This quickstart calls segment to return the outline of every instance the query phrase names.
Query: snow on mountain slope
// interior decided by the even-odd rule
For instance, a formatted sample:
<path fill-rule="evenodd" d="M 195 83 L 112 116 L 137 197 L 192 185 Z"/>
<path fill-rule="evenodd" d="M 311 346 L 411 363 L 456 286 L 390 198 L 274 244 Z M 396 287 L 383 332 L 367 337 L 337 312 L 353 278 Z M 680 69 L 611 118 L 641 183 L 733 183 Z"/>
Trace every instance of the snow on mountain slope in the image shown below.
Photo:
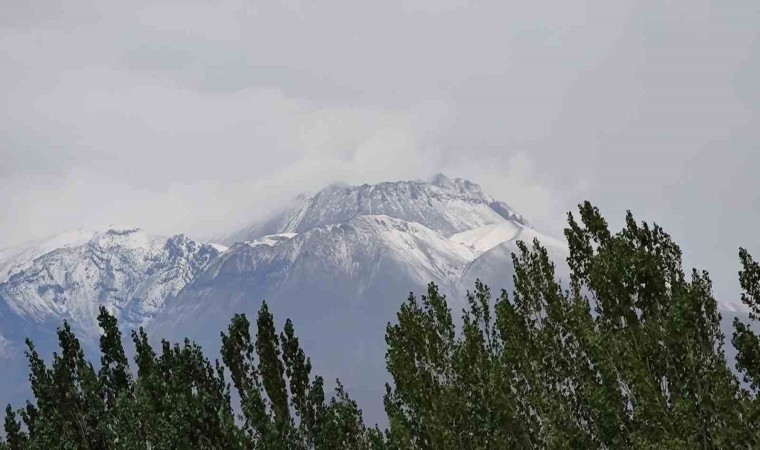
<path fill-rule="evenodd" d="M 302 197 L 297 207 L 263 223 L 258 223 L 224 237 L 223 241 L 230 243 L 252 240 L 265 235 L 293 232 L 298 233 L 321 226 L 345 222 L 354 217 L 366 215 L 385 215 L 411 222 L 417 222 L 446 236 L 485 225 L 509 221 L 529 226 L 525 219 L 503 202 L 497 201 L 476 184 L 459 178 L 452 179 L 439 174 L 431 182 L 415 181 L 386 182 L 374 185 L 350 186 L 333 185 L 309 197 Z"/>
<path fill-rule="evenodd" d="M 518 223 L 510 221 L 507 221 L 477 228 L 456 234 L 450 237 L 451 241 L 462 245 L 471 250 L 475 256 L 479 256 L 491 249 L 507 241 L 516 241 L 521 240 L 529 244 L 536 238 L 546 247 L 557 248 L 563 248 L 566 246 L 563 242 L 541 234 L 532 229 Z"/>
<path fill-rule="evenodd" d="M 228 250 L 230 248 L 227 246 L 222 244 L 214 243 L 209 243 L 211 246 L 221 253 L 222 253 Z"/>
<path fill-rule="evenodd" d="M 194 315 L 197 308 L 216 308 L 219 303 L 204 303 L 203 297 L 219 290 L 226 292 L 230 299 L 253 296 L 258 303 L 265 295 L 315 280 L 322 280 L 334 287 L 336 277 L 347 280 L 358 296 L 382 274 L 381 266 L 387 266 L 407 278 L 413 285 L 422 286 L 433 280 L 448 285 L 456 282 L 466 265 L 473 257 L 470 251 L 422 225 L 382 215 L 356 217 L 344 223 L 321 226 L 299 234 L 291 233 L 266 236 L 253 241 L 236 244 L 214 261 L 175 299 L 171 301 L 161 316 L 164 320 L 175 321 Z M 194 312 L 188 315 L 184 312 L 189 309 Z"/>
<path fill-rule="evenodd" d="M 0 283 L 7 281 L 11 274 L 21 271 L 29 267 L 36 258 L 57 249 L 81 246 L 94 237 L 95 233 L 91 231 L 78 230 L 63 233 L 38 241 L 34 241 L 7 248 L 0 249 Z"/>
<path fill-rule="evenodd" d="M 143 325 L 162 308 L 166 299 L 172 297 L 214 258 L 220 254 L 219 250 L 208 244 L 201 244 L 181 235 L 166 238 L 153 236 L 139 229 L 112 229 L 102 232 L 85 232 L 69 233 L 43 241 L 38 245 L 27 244 L 24 250 L 16 253 L 16 259 L 6 260 L 8 278 L 0 284 L 0 303 L 7 312 L 0 315 L 4 331 L 9 321 L 18 320 L 33 323 L 49 323 L 53 329 L 66 318 L 83 338 L 96 337 L 98 333 L 96 318 L 99 306 L 104 305 L 119 315 L 123 326 L 128 327 Z"/>
<path fill-rule="evenodd" d="M 255 247 L 259 245 L 266 245 L 272 247 L 276 245 L 281 242 L 291 239 L 297 235 L 297 233 L 280 233 L 282 234 L 269 235 L 250 241 L 248 241 L 245 243 L 251 247 Z"/>
<path fill-rule="evenodd" d="M 14 345 L 1 334 L 0 335 L 0 360 L 6 359 L 11 357 L 14 353 Z"/>

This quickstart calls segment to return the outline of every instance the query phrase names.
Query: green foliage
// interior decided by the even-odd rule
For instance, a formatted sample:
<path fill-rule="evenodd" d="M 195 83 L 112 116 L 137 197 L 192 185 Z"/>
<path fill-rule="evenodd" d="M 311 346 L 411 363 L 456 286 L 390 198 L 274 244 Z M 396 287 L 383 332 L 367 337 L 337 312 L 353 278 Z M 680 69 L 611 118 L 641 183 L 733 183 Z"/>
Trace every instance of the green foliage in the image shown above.
<path fill-rule="evenodd" d="M 513 258 L 515 270 L 513 298 L 503 291 L 492 306 L 490 291 L 478 281 L 462 315 L 461 329 L 456 330 L 446 300 L 433 284 L 419 301 L 412 295 L 401 307 L 396 324 L 389 324 L 386 335 L 388 368 L 396 383 L 388 387 L 385 401 L 390 427 L 387 440 L 395 447 L 430 449 L 545 448 L 753 448 L 757 447 L 757 388 L 760 381 L 760 343 L 749 327 L 738 323 L 733 341 L 738 351 L 737 366 L 751 384 L 752 393 L 743 390 L 727 366 L 716 303 L 707 273 L 694 271 L 687 277 L 682 270 L 680 249 L 660 227 L 636 223 L 629 212 L 624 229 L 613 235 L 597 209 L 586 203 L 580 206 L 580 224 L 571 213 L 566 234 L 569 245 L 571 278 L 560 283 L 545 249 L 536 240 L 530 248 L 522 242 Z M 760 313 L 760 269 L 743 251 L 741 280 L 746 304 L 753 308 L 755 319 Z"/>
<path fill-rule="evenodd" d="M 292 323 L 288 320 L 280 337 L 275 332 L 273 318 L 265 302 L 259 312 L 255 342 L 251 339 L 250 324 L 245 315 L 235 315 L 226 334 L 222 334 L 222 355 L 225 365 L 229 368 L 233 382 L 240 396 L 244 432 L 255 448 L 276 449 L 370 449 L 372 442 L 383 442 L 377 430 L 366 431 L 359 408 L 348 396 L 338 380 L 336 397 L 326 404 L 322 378 L 311 376 L 311 363 L 301 348 Z"/>
<path fill-rule="evenodd" d="M 336 397 L 326 404 L 322 378 L 311 376 L 311 363 L 299 345 L 292 323 L 288 321 L 282 334 L 276 335 L 273 318 L 265 302 L 259 312 L 255 342 L 251 340 L 248 319 L 243 315 L 234 315 L 227 334 L 222 335 L 222 356 L 226 367 L 208 360 L 198 345 L 187 340 L 178 345 L 162 341 L 159 353 L 153 349 L 143 328 L 132 332 L 137 373 L 133 377 L 116 319 L 101 307 L 98 319 L 102 332 L 100 341 L 101 365 L 97 372 L 85 359 L 81 346 L 66 322 L 58 331 L 60 353 L 55 353 L 50 367 L 41 359 L 32 342 L 27 341 L 31 385 L 36 401 L 17 413 L 8 405 L 5 420 L 5 441 L 0 441 L 0 449 L 166 449 L 189 448 L 218 449 L 332 449 L 336 448 L 363 449 L 375 448 L 371 443 L 383 444 L 382 434 L 377 430 L 366 430 L 359 408 L 346 394 L 339 382 Z M 224 376 L 228 370 L 240 398 L 242 417 L 235 417 L 230 386 Z M 291 418 L 291 407 L 296 416 Z"/>
<path fill-rule="evenodd" d="M 748 400 L 747 413 L 747 420 L 750 424 L 755 442 L 760 442 L 760 399 L 758 395 L 760 388 L 760 337 L 747 325 L 735 318 L 734 323 L 734 332 L 732 342 L 737 351 L 737 368 L 743 376 L 743 380 L 748 383 L 751 392 L 747 393 Z M 760 266 L 749 254 L 745 249 L 740 249 L 739 253 L 742 269 L 739 273 L 740 284 L 743 291 L 741 300 L 750 310 L 749 318 L 753 321 L 760 321 Z"/>
<path fill-rule="evenodd" d="M 47 368 L 31 342 L 27 340 L 28 349 L 27 354 L 31 368 L 30 382 L 37 401 L 36 407 L 30 405 L 23 417 L 30 432 L 28 445 L 32 448 L 64 448 L 81 449 L 106 448 L 108 439 L 104 423 L 106 408 L 99 389 L 99 382 L 96 372 L 90 363 L 85 360 L 84 353 L 76 336 L 65 321 L 58 331 L 60 353 L 54 353 L 51 367 Z"/>
<path fill-rule="evenodd" d="M 115 318 L 102 307 L 99 313 L 101 362 L 97 371 L 87 360 L 67 322 L 58 330 L 59 350 L 48 367 L 31 342 L 27 340 L 31 387 L 36 401 L 19 410 L 7 407 L 0 450 L 31 449 L 332 449 L 627 449 L 758 448 L 760 444 L 760 337 L 749 325 L 735 319 L 732 342 L 737 351 L 736 366 L 744 385 L 727 366 L 719 315 L 707 272 L 683 273 L 680 249 L 660 227 L 637 222 L 628 213 L 623 230 L 613 235 L 598 210 L 588 203 L 579 206 L 579 220 L 568 214 L 569 278 L 560 282 L 546 250 L 535 240 L 530 247 L 521 241 L 514 256 L 514 292 L 495 295 L 478 280 L 458 321 L 454 319 L 447 299 L 433 283 L 419 299 L 411 293 L 386 331 L 387 367 L 394 382 L 387 385 L 384 400 L 389 429 L 366 428 L 360 409 L 337 380 L 335 395 L 327 401 L 322 377 L 316 376 L 289 319 L 279 334 L 266 302 L 260 307 L 253 335 L 246 315 L 235 315 L 221 338 L 221 362 L 207 359 L 198 345 L 187 340 L 176 345 L 163 341 L 156 352 L 143 329 L 132 332 L 136 373 L 132 372 Z M 752 322 L 760 319 L 760 265 L 742 248 L 739 279 Z"/>
<path fill-rule="evenodd" d="M 6 436 L 6 442 L 0 444 L 0 449 L 17 450 L 25 448 L 27 441 L 27 436 L 22 429 L 20 424 L 17 419 L 15 412 L 9 404 L 6 408 L 6 413 L 4 423 L 4 429 Z"/>

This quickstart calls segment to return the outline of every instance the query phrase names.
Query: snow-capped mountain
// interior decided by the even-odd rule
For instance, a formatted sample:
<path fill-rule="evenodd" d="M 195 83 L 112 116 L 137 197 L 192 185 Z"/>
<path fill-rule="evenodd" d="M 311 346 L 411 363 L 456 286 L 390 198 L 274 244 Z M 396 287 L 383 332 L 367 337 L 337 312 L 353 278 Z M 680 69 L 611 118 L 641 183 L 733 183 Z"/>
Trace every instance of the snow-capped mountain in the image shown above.
<path fill-rule="evenodd" d="M 238 310 L 255 311 L 263 299 L 271 299 L 275 309 L 288 303 L 300 313 L 313 308 L 326 310 L 366 304 L 375 291 L 396 299 L 377 300 L 392 313 L 409 291 L 418 291 L 432 281 L 451 294 L 461 292 L 460 286 L 483 253 L 505 242 L 538 237 L 559 248 L 562 244 L 538 234 L 519 213 L 484 192 L 480 186 L 469 181 L 437 175 L 431 182 L 405 181 L 356 186 L 330 186 L 311 196 L 303 196 L 299 206 L 264 222 L 255 223 L 241 231 L 228 235 L 242 238 L 193 279 L 176 297 L 169 300 L 165 311 L 158 315 L 151 328 L 172 338 L 193 335 L 193 330 L 213 330 L 215 340 L 219 328 Z M 209 327 L 209 314 L 223 322 Z M 306 306 L 301 296 L 316 298 Z M 295 312 L 283 307 L 283 315 L 292 316 Z M 197 317 L 206 317 L 201 326 L 196 326 Z M 342 296 L 341 303 L 331 301 Z M 504 281 L 511 284 L 511 276 Z"/>
<path fill-rule="evenodd" d="M 201 270 L 220 254 L 220 250 L 212 245 L 199 243 L 181 235 L 166 238 L 151 235 L 139 229 L 112 228 L 102 232 L 74 232 L 0 251 L 3 280 L 0 284 L 0 302 L 15 319 L 33 324 L 49 324 L 54 328 L 66 319 L 82 338 L 99 336 L 96 318 L 99 306 L 104 305 L 117 314 L 125 327 L 136 327 L 145 324 L 162 309 L 165 301 L 174 296 Z"/>
<path fill-rule="evenodd" d="M 340 378 L 364 408 L 369 420 L 380 417 L 385 371 L 383 339 L 386 323 L 393 320 L 402 301 L 412 292 L 421 294 L 429 282 L 435 282 L 448 297 L 455 316 L 464 305 L 463 293 L 479 276 L 497 289 L 512 287 L 510 253 L 516 249 L 515 241 L 538 238 L 560 259 L 566 250 L 563 243 L 538 234 L 518 212 L 489 195 L 474 182 L 437 175 L 430 181 L 403 181 L 358 186 L 332 185 L 310 196 L 301 196 L 296 206 L 268 220 L 256 222 L 223 238 L 230 248 L 196 242 L 184 236 L 156 237 L 137 229 L 113 229 L 97 233 L 80 231 L 0 251 L 0 355 L 21 355 L 24 335 L 53 344 L 55 326 L 67 319 L 86 343 L 97 345 L 98 330 L 95 318 L 100 304 L 117 314 L 124 329 L 145 325 L 152 337 L 176 340 L 187 337 L 200 342 L 213 358 L 219 347 L 219 333 L 226 328 L 233 313 L 247 313 L 252 319 L 265 299 L 280 324 L 287 318 L 292 318 L 306 351 L 312 356 L 317 371 L 328 379 Z"/>

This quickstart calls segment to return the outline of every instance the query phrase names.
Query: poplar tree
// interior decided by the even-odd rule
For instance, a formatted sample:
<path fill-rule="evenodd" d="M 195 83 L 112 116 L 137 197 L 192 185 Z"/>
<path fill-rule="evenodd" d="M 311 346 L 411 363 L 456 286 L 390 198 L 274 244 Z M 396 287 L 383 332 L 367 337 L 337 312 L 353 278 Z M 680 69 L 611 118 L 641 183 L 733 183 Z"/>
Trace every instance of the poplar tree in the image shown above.
<path fill-rule="evenodd" d="M 282 334 L 276 335 L 273 317 L 265 301 L 258 312 L 255 340 L 250 334 L 250 323 L 245 315 L 237 314 L 233 317 L 227 332 L 222 334 L 222 357 L 240 397 L 240 404 L 243 415 L 243 428 L 253 448 L 274 449 L 362 449 L 379 448 L 383 441 L 381 432 L 377 429 L 367 430 L 363 422 L 361 411 L 337 380 L 337 393 L 329 402 L 325 402 L 324 382 L 322 378 L 311 374 L 312 364 L 301 347 L 291 321 L 287 319 Z"/>
<path fill-rule="evenodd" d="M 0 448 L 10 450 L 20 450 L 26 448 L 27 440 L 28 439 L 26 433 L 22 430 L 21 425 L 17 418 L 16 413 L 9 404 L 5 411 L 4 427 L 5 435 L 5 442 L 0 442 Z"/>
<path fill-rule="evenodd" d="M 749 424 L 754 442 L 760 443 L 760 338 L 750 325 L 735 318 L 733 323 L 734 331 L 732 342 L 737 352 L 737 369 L 742 376 L 743 380 L 748 386 L 746 394 L 749 403 L 746 420 Z M 760 266 L 743 247 L 739 253 L 742 269 L 739 273 L 740 284 L 742 289 L 741 300 L 749 309 L 749 318 L 751 322 L 757 323 L 760 319 Z"/>

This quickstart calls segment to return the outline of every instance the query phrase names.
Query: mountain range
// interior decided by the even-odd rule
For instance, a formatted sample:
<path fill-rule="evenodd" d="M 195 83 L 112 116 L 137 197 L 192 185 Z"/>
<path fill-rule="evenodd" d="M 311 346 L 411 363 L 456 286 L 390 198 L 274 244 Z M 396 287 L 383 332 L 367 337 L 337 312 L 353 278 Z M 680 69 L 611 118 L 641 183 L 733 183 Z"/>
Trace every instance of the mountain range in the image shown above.
<path fill-rule="evenodd" d="M 12 400 L 13 396 L 26 394 L 23 338 L 30 337 L 46 355 L 55 349 L 55 329 L 66 319 L 89 350 L 98 348 L 97 308 L 102 304 L 118 317 L 125 332 L 143 325 L 154 339 L 196 339 L 213 358 L 218 353 L 220 332 L 225 329 L 233 313 L 241 312 L 253 317 L 264 299 L 280 323 L 290 317 L 317 371 L 329 381 L 338 377 L 364 408 L 370 421 L 380 417 L 384 378 L 385 325 L 393 320 L 400 304 L 412 292 L 421 293 L 428 282 L 435 282 L 448 297 L 455 313 L 464 306 L 465 293 L 478 277 L 494 288 L 510 288 L 512 280 L 511 254 L 516 248 L 516 241 L 538 238 L 560 265 L 568 252 L 564 243 L 538 233 L 523 216 L 470 181 L 438 175 L 429 181 L 401 181 L 358 186 L 332 185 L 312 195 L 302 195 L 291 209 L 219 236 L 220 244 L 199 242 L 183 235 L 157 237 L 137 228 L 113 227 L 99 231 L 76 231 L 0 250 L 0 381 L 14 387 L 0 396 L 0 403 Z"/>

